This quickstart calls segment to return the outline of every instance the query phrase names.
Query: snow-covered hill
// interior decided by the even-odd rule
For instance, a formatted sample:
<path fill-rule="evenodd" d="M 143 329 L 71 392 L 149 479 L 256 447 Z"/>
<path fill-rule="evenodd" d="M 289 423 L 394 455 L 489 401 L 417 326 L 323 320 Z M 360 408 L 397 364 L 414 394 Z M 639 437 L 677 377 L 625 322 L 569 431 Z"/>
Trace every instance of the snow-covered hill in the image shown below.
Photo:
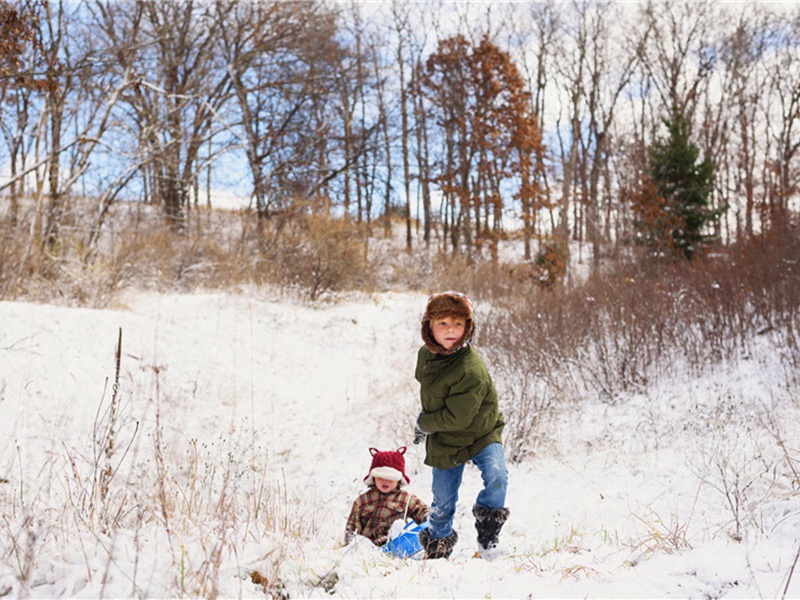
<path fill-rule="evenodd" d="M 94 310 L 10 302 L 0 303 L 0 597 L 199 597 L 494 598 L 589 597 L 800 597 L 800 498 L 789 469 L 798 465 L 799 399 L 796 379 L 767 349 L 700 380 L 688 375 L 644 396 L 630 396 L 612 406 L 588 396 L 559 410 L 552 440 L 524 463 L 510 465 L 509 521 L 501 537 L 502 555 L 491 562 L 472 558 L 475 542 L 470 510 L 480 484 L 477 470 L 467 469 L 455 525 L 461 539 L 450 561 L 390 559 L 368 544 L 341 545 L 346 518 L 370 463 L 369 446 L 390 450 L 406 444 L 410 490 L 430 503 L 430 474 L 419 448 L 410 443 L 418 407 L 413 372 L 423 294 L 361 295 L 317 308 L 267 297 L 262 291 L 238 294 L 129 295 L 116 310 Z M 115 345 L 122 330 L 119 383 L 115 391 Z"/>

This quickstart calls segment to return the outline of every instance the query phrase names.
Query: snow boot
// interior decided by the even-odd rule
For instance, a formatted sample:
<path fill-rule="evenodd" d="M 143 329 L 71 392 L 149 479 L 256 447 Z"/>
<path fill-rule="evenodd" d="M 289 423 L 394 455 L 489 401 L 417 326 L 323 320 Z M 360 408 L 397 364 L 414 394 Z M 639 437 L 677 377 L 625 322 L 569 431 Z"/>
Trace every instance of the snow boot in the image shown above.
<path fill-rule="evenodd" d="M 429 528 L 419 532 L 419 540 L 425 552 L 425 558 L 429 559 L 448 558 L 451 554 L 455 545 L 458 540 L 458 534 L 454 529 L 450 536 L 442 538 L 430 538 Z"/>
<path fill-rule="evenodd" d="M 479 551 L 493 549 L 497 546 L 499 533 L 509 516 L 510 512 L 508 508 L 492 509 L 475 504 L 473 507 L 473 514 L 476 520 L 475 525 L 477 532 L 477 536 L 479 547 Z"/>

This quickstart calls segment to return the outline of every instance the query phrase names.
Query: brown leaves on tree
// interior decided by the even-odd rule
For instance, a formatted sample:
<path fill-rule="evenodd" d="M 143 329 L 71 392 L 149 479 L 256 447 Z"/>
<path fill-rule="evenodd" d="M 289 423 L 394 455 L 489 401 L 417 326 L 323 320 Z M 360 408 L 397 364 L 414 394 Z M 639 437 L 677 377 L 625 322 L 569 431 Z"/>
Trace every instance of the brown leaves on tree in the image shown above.
<path fill-rule="evenodd" d="M 31 47 L 38 43 L 34 30 L 34 24 L 31 16 L 22 14 L 15 6 L 4 0 L 0 0 L 0 94 L 14 87 L 23 87 L 40 89 L 45 87 L 45 82 L 33 74 L 30 69 L 26 69 L 24 63 L 25 52 Z"/>
<path fill-rule="evenodd" d="M 623 201 L 629 202 L 636 218 L 635 226 L 640 242 L 650 247 L 657 249 L 675 251 L 674 237 L 672 233 L 685 227 L 684 221 L 677 213 L 672 210 L 670 201 L 659 194 L 653 178 L 648 175 L 644 177 L 639 189 L 634 191 L 627 190 L 623 192 Z"/>
<path fill-rule="evenodd" d="M 500 231 L 502 215 L 511 182 L 517 187 L 512 196 L 520 200 L 526 232 L 530 231 L 541 195 L 539 180 L 541 160 L 544 151 L 541 135 L 525 83 L 509 54 L 501 50 L 486 37 L 474 48 L 462 35 L 442 40 L 426 64 L 425 89 L 432 104 L 446 145 L 445 154 L 435 179 L 450 202 L 453 229 L 462 226 L 467 246 L 471 245 L 471 225 L 475 233 L 475 245 L 479 247 L 486 243 L 491 247 Z M 456 230 L 454 245 L 459 237 Z"/>

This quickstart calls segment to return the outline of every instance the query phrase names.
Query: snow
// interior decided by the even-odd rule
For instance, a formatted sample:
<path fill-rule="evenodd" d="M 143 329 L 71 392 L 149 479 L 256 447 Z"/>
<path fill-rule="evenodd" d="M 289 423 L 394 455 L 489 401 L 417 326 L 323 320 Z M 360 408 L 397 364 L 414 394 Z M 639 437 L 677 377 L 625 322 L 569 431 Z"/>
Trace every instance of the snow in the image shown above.
<path fill-rule="evenodd" d="M 455 526 L 461 538 L 450 560 L 426 561 L 388 557 L 364 540 L 342 547 L 345 521 L 370 463 L 368 448 L 393 449 L 406 444 L 410 491 L 430 503 L 430 475 L 420 447 L 410 444 L 418 403 L 413 371 L 419 340 L 418 323 L 427 296 L 420 293 L 357 294 L 317 307 L 251 289 L 242 293 L 128 294 L 117 308 L 101 310 L 12 302 L 0 305 L 0 596 L 41 598 L 200 597 L 487 598 L 707 598 L 800 597 L 800 496 L 791 483 L 779 438 L 797 466 L 798 391 L 766 339 L 759 351 L 701 377 L 685 376 L 608 404 L 590 396 L 562 406 L 546 443 L 520 464 L 509 464 L 509 518 L 498 554 L 489 560 L 472 558 L 476 543 L 470 508 L 481 483 L 476 468 L 466 469 Z M 114 395 L 115 345 L 122 329 L 119 387 Z"/>

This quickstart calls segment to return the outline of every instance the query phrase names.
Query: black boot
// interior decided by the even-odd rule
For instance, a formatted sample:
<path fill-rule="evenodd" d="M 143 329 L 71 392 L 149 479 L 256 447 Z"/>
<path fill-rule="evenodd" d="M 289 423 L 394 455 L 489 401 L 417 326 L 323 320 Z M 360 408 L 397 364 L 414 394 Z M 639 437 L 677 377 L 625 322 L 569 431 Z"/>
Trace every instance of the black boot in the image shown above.
<path fill-rule="evenodd" d="M 510 512 L 508 508 L 492 509 L 475 504 L 473 507 L 473 514 L 476 520 L 475 525 L 478 536 L 478 542 L 481 549 L 486 550 L 492 549 L 497 546 L 499 533 L 509 516 Z"/>
<path fill-rule="evenodd" d="M 450 536 L 442 538 L 430 538 L 429 530 L 426 529 L 419 532 L 419 540 L 425 552 L 425 558 L 429 559 L 448 558 L 451 554 L 455 545 L 458 540 L 458 534 L 454 529 Z"/>

